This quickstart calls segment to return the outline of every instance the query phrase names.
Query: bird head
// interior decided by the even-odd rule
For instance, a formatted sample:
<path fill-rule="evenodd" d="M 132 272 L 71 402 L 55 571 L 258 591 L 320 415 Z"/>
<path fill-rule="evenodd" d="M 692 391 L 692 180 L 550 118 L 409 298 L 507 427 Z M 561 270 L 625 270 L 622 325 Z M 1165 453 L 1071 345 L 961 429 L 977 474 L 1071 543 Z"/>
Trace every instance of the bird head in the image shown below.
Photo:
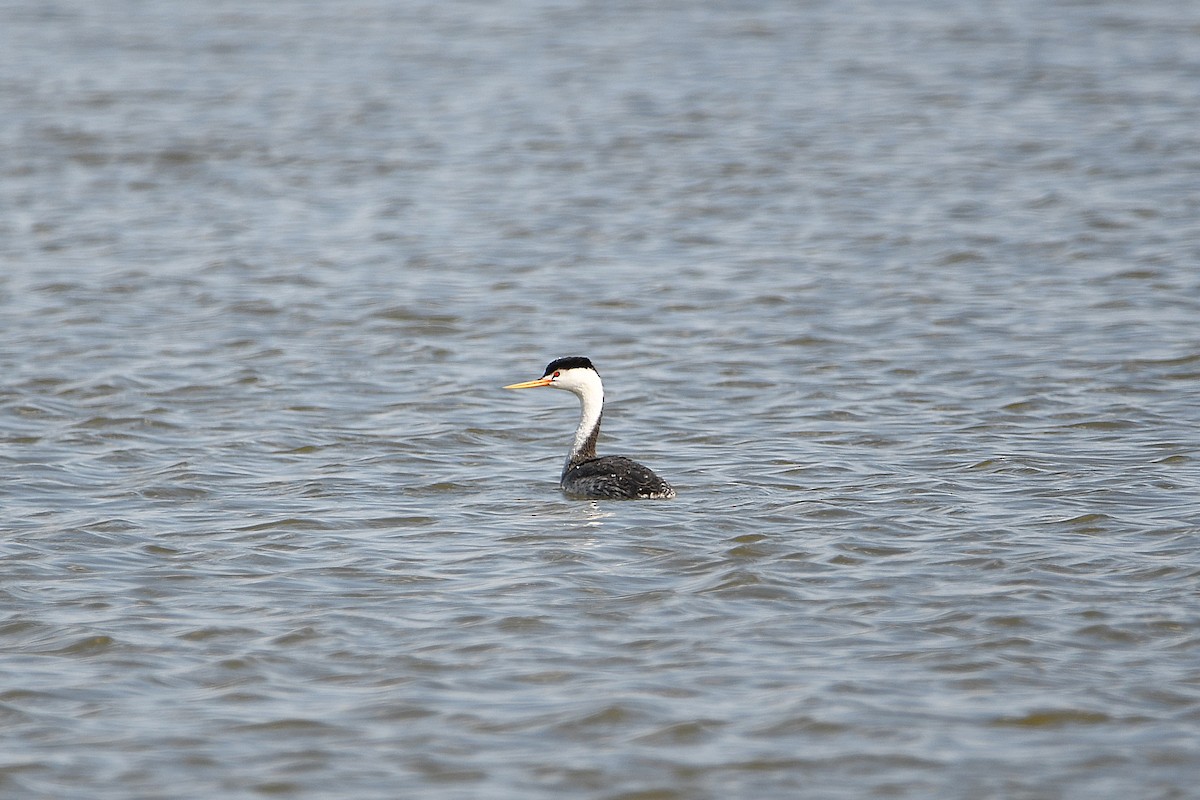
<path fill-rule="evenodd" d="M 547 365 L 541 378 L 534 380 L 513 384 L 503 387 L 507 389 L 519 389 L 545 387 L 566 390 L 581 396 L 600 387 L 600 378 L 593 364 L 587 357 L 573 356 L 554 360 Z"/>

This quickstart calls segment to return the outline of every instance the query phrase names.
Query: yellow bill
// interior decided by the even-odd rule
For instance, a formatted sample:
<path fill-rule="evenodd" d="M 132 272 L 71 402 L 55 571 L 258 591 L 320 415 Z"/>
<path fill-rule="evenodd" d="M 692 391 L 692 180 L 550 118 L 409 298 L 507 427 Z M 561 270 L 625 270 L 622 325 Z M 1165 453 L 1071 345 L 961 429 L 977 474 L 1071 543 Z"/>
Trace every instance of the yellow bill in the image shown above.
<path fill-rule="evenodd" d="M 550 385 L 552 383 L 552 379 L 548 377 L 544 377 L 539 379 L 508 385 L 501 388 L 506 389 L 520 389 L 541 387 Z"/>

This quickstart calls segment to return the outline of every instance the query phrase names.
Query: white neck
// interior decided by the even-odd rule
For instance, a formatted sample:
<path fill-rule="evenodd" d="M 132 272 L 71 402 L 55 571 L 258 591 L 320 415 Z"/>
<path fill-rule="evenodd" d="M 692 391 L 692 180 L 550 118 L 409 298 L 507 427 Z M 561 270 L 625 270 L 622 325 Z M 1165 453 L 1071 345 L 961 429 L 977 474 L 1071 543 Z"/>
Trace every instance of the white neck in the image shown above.
<path fill-rule="evenodd" d="M 564 472 L 575 464 L 596 457 L 596 446 L 603 407 L 603 388 L 599 376 L 589 369 L 583 379 L 568 389 L 579 398 L 581 406 L 580 420 L 575 433 L 571 449 L 564 468 Z"/>

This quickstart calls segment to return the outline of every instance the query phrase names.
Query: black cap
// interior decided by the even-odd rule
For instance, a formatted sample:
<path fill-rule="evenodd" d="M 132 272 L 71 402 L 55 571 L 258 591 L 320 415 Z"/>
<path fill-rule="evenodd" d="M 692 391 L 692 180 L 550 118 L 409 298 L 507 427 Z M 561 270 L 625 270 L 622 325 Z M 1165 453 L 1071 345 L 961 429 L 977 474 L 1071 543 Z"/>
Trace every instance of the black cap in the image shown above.
<path fill-rule="evenodd" d="M 580 369 L 578 368 L 596 370 L 590 359 L 580 356 L 570 356 L 556 359 L 549 363 L 545 369 L 543 375 L 549 375 L 557 370 Z"/>

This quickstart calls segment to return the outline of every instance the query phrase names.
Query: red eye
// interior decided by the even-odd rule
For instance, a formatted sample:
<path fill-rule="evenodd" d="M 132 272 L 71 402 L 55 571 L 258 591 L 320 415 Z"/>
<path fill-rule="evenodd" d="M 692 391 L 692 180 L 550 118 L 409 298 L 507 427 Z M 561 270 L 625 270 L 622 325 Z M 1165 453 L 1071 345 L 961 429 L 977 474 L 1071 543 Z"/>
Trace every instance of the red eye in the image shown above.
<path fill-rule="evenodd" d="M 552 376 L 554 378 L 556 378 L 560 376 L 560 372 L 559 371 L 555 371 Z"/>

